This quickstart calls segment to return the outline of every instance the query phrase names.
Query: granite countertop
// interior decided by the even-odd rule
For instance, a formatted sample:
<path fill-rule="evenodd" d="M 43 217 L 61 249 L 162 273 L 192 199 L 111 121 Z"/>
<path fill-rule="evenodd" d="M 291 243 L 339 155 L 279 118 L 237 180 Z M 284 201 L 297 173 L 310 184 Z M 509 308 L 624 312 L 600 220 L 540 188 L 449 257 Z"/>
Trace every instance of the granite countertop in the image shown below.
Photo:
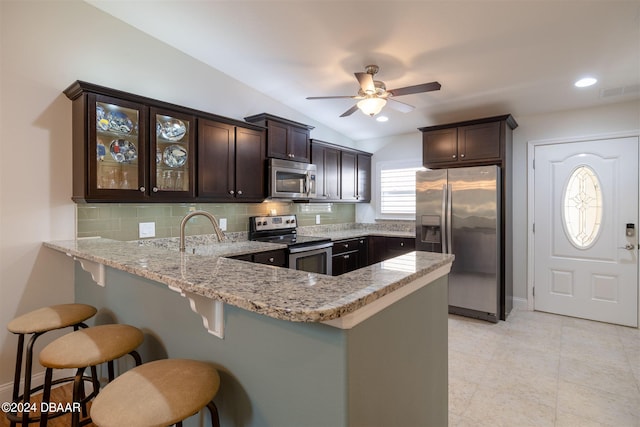
<path fill-rule="evenodd" d="M 240 240 L 221 243 L 207 243 L 187 247 L 187 252 L 179 253 L 174 238 L 159 242 L 125 242 L 99 238 L 73 240 L 46 242 L 45 246 L 71 256 L 95 262 L 164 284 L 170 287 L 216 299 L 231 305 L 279 319 L 303 322 L 316 322 L 332 320 L 353 312 L 378 299 L 452 262 L 455 257 L 448 255 L 417 251 L 335 277 L 230 259 L 225 257 L 283 248 L 285 245 Z M 335 240 L 351 237 L 348 232 L 338 231 L 330 237 Z M 382 233 L 377 232 L 364 234 L 359 230 L 353 237 Z"/>

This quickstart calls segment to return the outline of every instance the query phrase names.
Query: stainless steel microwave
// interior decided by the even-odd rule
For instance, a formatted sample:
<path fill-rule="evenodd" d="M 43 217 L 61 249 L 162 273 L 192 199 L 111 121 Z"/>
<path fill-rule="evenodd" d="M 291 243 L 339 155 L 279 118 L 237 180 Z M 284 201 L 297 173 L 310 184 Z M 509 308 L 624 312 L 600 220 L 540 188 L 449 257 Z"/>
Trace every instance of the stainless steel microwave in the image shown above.
<path fill-rule="evenodd" d="M 275 159 L 268 159 L 268 171 L 269 175 L 268 186 L 269 197 L 271 198 L 292 199 L 290 200 L 300 199 L 304 200 L 316 198 L 316 165 L 285 160 Z"/>

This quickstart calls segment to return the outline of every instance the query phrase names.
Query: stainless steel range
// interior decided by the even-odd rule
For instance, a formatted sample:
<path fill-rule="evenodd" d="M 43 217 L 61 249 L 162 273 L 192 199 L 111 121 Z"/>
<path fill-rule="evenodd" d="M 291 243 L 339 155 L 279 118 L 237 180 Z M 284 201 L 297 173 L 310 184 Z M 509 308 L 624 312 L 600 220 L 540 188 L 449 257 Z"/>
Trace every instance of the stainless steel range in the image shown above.
<path fill-rule="evenodd" d="M 288 253 L 288 267 L 292 269 L 331 275 L 332 271 L 332 248 L 333 244 L 329 238 L 313 236 L 302 236 L 297 234 L 297 219 L 295 215 L 250 217 L 249 234 L 249 240 L 257 241 L 286 244 Z"/>

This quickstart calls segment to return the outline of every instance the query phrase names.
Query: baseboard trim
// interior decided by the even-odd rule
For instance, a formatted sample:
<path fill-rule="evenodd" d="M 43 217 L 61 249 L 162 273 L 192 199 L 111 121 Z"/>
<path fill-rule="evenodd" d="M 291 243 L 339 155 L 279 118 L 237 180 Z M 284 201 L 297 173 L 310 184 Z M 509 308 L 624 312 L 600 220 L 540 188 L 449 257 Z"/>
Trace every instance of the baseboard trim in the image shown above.
<path fill-rule="evenodd" d="M 513 300 L 513 307 L 518 309 L 521 310 L 529 310 L 528 305 L 528 301 L 526 298 L 522 298 L 514 297 Z"/>
<path fill-rule="evenodd" d="M 10 383 L 0 384 L 0 402 L 11 402 L 12 398 L 13 388 L 13 382 L 8 382 Z M 53 381 L 61 378 L 70 377 L 75 375 L 75 370 L 71 369 L 55 369 L 53 375 Z M 45 372 L 43 371 L 36 374 L 32 375 L 31 384 L 32 382 L 32 387 L 36 387 L 44 383 Z M 20 388 L 22 393 L 24 386 L 24 380 L 21 380 Z"/>

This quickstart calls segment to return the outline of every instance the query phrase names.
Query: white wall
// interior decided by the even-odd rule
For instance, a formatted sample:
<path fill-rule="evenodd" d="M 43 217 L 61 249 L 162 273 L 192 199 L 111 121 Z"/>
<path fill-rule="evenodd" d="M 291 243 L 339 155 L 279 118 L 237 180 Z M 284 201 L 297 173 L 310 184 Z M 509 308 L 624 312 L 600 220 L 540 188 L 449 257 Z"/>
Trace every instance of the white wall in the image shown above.
<path fill-rule="evenodd" d="M 418 160 L 420 165 L 422 157 L 422 134 L 416 130 L 416 133 L 412 133 L 377 139 L 357 142 L 357 148 L 367 152 L 373 153 L 372 161 L 371 200 L 371 204 L 360 204 L 356 205 L 356 222 L 373 223 L 376 219 L 376 212 L 375 207 L 379 198 L 379 183 L 375 176 L 378 171 L 378 166 L 379 162 L 395 161 Z"/>
<path fill-rule="evenodd" d="M 6 324 L 17 315 L 42 306 L 73 301 L 73 262 L 65 256 L 42 247 L 42 241 L 75 238 L 75 206 L 71 200 L 71 103 L 61 91 L 78 79 L 238 119 L 257 113 L 267 112 L 315 126 L 311 136 L 350 146 L 352 141 L 201 63 L 134 29 L 82 1 L 21 1 L 1 0 L 0 5 L 1 23 L 0 130 L 0 249 L 0 397 L 4 397 L 13 376 L 16 337 L 6 331 Z"/>

